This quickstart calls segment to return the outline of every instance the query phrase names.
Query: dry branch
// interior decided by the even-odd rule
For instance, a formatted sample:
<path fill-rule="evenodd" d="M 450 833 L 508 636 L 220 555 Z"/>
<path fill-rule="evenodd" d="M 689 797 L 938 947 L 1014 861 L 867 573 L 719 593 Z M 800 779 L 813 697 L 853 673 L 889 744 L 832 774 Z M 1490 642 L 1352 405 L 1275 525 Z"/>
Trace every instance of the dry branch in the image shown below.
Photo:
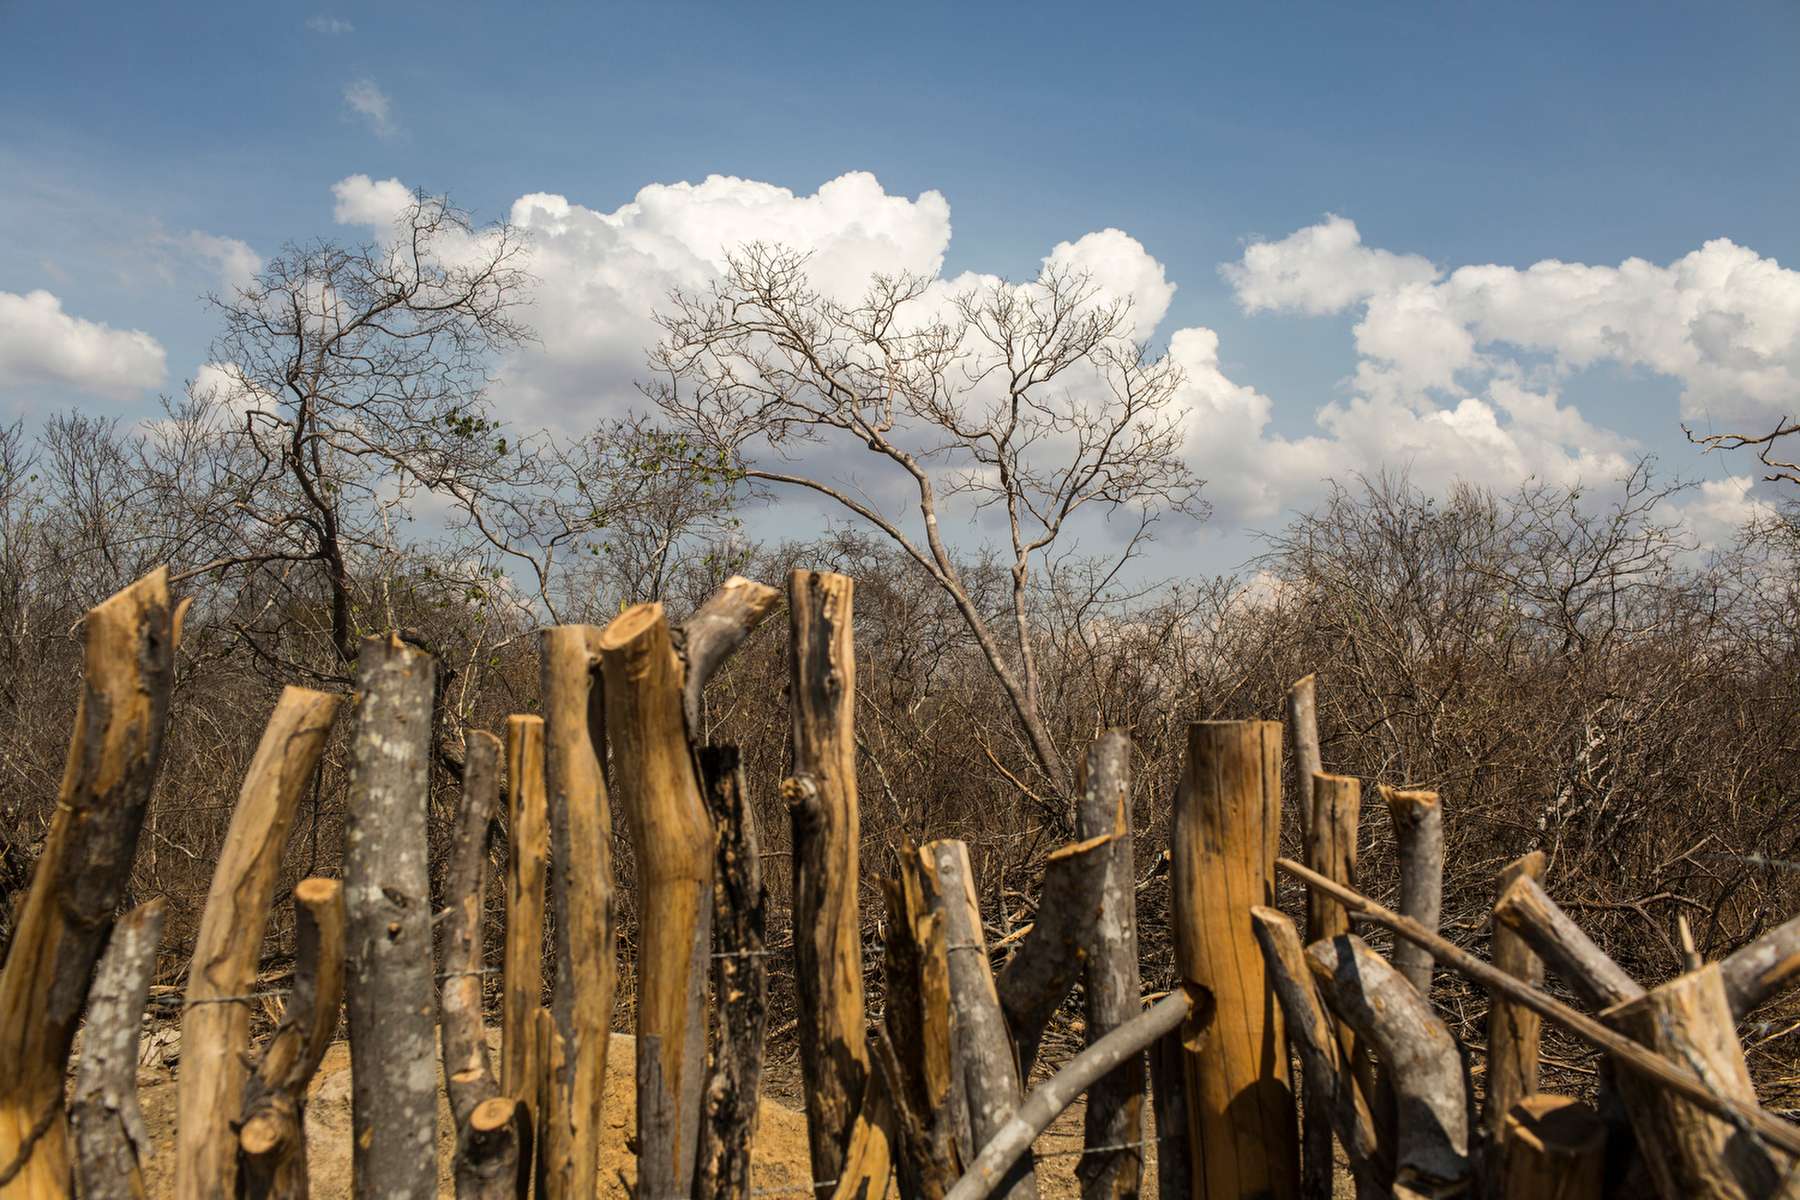
<path fill-rule="evenodd" d="M 1725 958 L 1720 965 L 1724 985 L 1734 1018 L 1741 1020 L 1757 1007 L 1800 978 L 1800 916 L 1797 916 Z"/>
<path fill-rule="evenodd" d="M 74 1147 L 75 1182 L 82 1200 L 140 1200 L 146 1194 L 140 1166 L 152 1148 L 137 1097 L 138 1050 L 145 1003 L 155 970 L 157 949 L 166 903 L 160 896 L 134 909 L 116 922 L 90 988 L 82 1052 L 69 1111 Z"/>
<path fill-rule="evenodd" d="M 1537 1092 L 1541 1019 L 1530 1010 L 1497 996 L 1490 999 L 1484 1128 L 1495 1145 L 1500 1143 L 1515 1105 Z M 1492 923 L 1491 955 L 1495 967 L 1533 986 L 1541 985 L 1544 965 L 1523 938 L 1496 918 Z M 1542 851 L 1534 851 L 1512 862 L 1500 875 L 1501 894 L 1520 876 L 1541 880 L 1546 862 Z"/>
<path fill-rule="evenodd" d="M 1518 935 L 1591 1006 L 1601 1010 L 1643 997 L 1645 990 L 1609 957 L 1548 896 L 1534 878 L 1522 873 L 1507 886 L 1495 906 L 1494 916 Z"/>
<path fill-rule="evenodd" d="M 1443 844 L 1442 808 L 1437 792 L 1400 790 L 1384 786 L 1379 789 L 1388 807 L 1395 834 L 1400 878 L 1398 910 L 1423 928 L 1433 932 L 1437 931 L 1442 906 Z M 1392 948 L 1393 965 L 1428 1002 L 1431 996 L 1433 960 L 1428 951 L 1403 941 Z"/>
<path fill-rule="evenodd" d="M 1110 832 L 1062 847 L 1047 856 L 1035 920 L 997 979 L 998 996 L 1018 1055 L 1020 1077 L 1028 1079 L 1043 1030 L 1080 975 L 1094 930 L 1110 860 L 1113 836 Z"/>
<path fill-rule="evenodd" d="M 681 625 L 679 647 L 686 671 L 683 687 L 683 708 L 689 734 L 697 740 L 702 736 L 700 713 L 704 689 L 721 664 L 768 615 L 780 597 L 778 590 L 740 576 L 732 576 Z"/>
<path fill-rule="evenodd" d="M 544 719 L 534 715 L 512 715 L 507 720 L 508 860 L 503 958 L 502 1029 L 500 1083 L 502 1093 L 522 1099 L 535 1116 L 537 1076 L 536 1015 L 543 998 L 543 948 L 545 885 L 548 856 L 548 818 L 545 786 Z"/>

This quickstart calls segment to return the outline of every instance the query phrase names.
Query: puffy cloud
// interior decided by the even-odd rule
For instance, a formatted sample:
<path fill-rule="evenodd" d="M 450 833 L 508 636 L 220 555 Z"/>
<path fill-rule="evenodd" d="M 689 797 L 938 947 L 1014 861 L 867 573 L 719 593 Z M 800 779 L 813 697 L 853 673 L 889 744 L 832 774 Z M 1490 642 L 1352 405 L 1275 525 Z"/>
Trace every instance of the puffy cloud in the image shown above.
<path fill-rule="evenodd" d="M 32 384 L 61 383 L 87 391 L 117 397 L 130 397 L 141 389 L 159 386 L 165 377 L 165 351 L 155 338 L 138 330 L 120 330 L 66 313 L 56 295 L 37 289 L 23 295 L 0 291 L 0 392 Z"/>
<path fill-rule="evenodd" d="M 1123 299 L 1132 303 L 1133 337 L 1146 340 L 1161 322 L 1177 288 L 1167 280 L 1163 266 L 1135 239 L 1114 227 L 1084 235 L 1074 242 L 1060 242 L 1044 260 L 1046 267 L 1087 274 L 1097 290 L 1097 299 Z"/>
<path fill-rule="evenodd" d="M 335 200 L 333 216 L 338 223 L 384 229 L 391 226 L 413 201 L 413 192 L 395 177 L 375 182 L 366 174 L 357 174 L 345 178 L 334 184 L 332 190 Z"/>
<path fill-rule="evenodd" d="M 1402 255 L 1364 246 L 1354 221 L 1330 214 L 1323 223 L 1300 230 L 1278 241 L 1257 241 L 1247 246 L 1240 262 L 1221 265 L 1221 273 L 1232 286 L 1244 311 L 1290 310 L 1316 315 L 1340 312 L 1375 295 L 1435 280 L 1440 274 L 1430 261 L 1417 255 Z"/>
<path fill-rule="evenodd" d="M 221 287 L 227 294 L 248 285 L 262 266 L 262 260 L 248 244 L 239 239 L 209 234 L 196 231 L 189 234 L 181 241 L 190 252 L 209 264 L 216 273 Z"/>
<path fill-rule="evenodd" d="M 371 131 L 378 137 L 385 139 L 392 137 L 399 131 L 393 119 L 391 100 L 372 79 L 364 78 L 348 83 L 343 90 L 343 99 L 350 110 L 365 121 Z"/>

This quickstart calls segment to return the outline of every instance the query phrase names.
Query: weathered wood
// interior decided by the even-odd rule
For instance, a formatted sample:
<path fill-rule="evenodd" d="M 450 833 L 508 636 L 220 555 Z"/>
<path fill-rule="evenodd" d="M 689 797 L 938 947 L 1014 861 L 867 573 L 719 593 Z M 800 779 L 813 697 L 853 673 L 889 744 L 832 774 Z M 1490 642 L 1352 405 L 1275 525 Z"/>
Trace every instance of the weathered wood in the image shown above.
<path fill-rule="evenodd" d="M 63 1089 L 68 1056 L 96 960 L 103 950 L 130 874 L 140 830 L 160 763 L 181 613 L 171 605 L 167 569 L 159 568 L 91 610 L 82 622 L 83 674 L 71 742 L 44 851 L 35 866 L 0 978 L 0 1199 L 15 1200 L 65 1193 L 71 1166 Z"/>
<path fill-rule="evenodd" d="M 979 1148 L 993 1139 L 1017 1110 L 1022 1098 L 1021 1083 L 993 980 L 966 845 L 957 840 L 939 840 L 921 848 L 921 875 L 931 912 L 939 917 L 943 928 L 949 973 L 951 1030 L 955 1069 L 960 1075 L 974 1143 Z M 999 1195 L 1017 1200 L 1034 1200 L 1038 1193 L 1032 1159 L 1028 1153 L 1015 1162 L 998 1189 Z"/>
<path fill-rule="evenodd" d="M 242 1121 L 238 1133 L 240 1194 L 248 1200 L 307 1200 L 309 1185 L 304 1113 L 308 1086 L 337 1030 L 342 1009 L 345 963 L 345 916 L 341 883 L 335 879 L 309 878 L 294 887 L 296 946 L 293 982 L 275 1033 L 266 1045 L 245 1086 Z"/>
<path fill-rule="evenodd" d="M 1286 696 L 1285 711 L 1288 737 L 1294 758 L 1296 789 L 1299 802 L 1298 814 L 1303 832 L 1313 828 L 1316 797 L 1314 780 L 1323 770 L 1316 712 L 1316 682 L 1314 674 L 1309 674 L 1292 684 Z"/>
<path fill-rule="evenodd" d="M 948 1195 L 947 1200 L 985 1200 L 1005 1179 L 1010 1168 L 1028 1152 L 1033 1141 L 1069 1106 L 1097 1080 L 1130 1058 L 1142 1055 L 1148 1045 L 1177 1028 L 1189 1014 L 1194 1002 L 1185 991 L 1170 993 L 1141 1015 L 1109 1032 L 1067 1062 L 1056 1074 L 1032 1091 L 1012 1116 L 987 1140 L 965 1174 Z"/>
<path fill-rule="evenodd" d="M 567 1154 L 570 1138 L 562 1091 L 567 1069 L 566 1047 L 555 1017 L 549 1008 L 541 1006 L 537 1011 L 535 1021 L 536 1062 L 538 1073 L 534 1145 L 539 1148 L 533 1159 L 534 1180 L 533 1197 L 544 1198 L 560 1194 L 554 1189 L 567 1187 Z M 561 1137 L 564 1155 L 556 1162 L 545 1148 L 551 1137 Z"/>
<path fill-rule="evenodd" d="M 1187 985 L 1208 990 L 1217 1010 L 1210 1029 L 1185 1026 L 1187 1100 L 1195 1196 L 1210 1200 L 1226 1197 L 1292 1198 L 1298 1191 L 1298 1150 L 1294 1100 L 1283 1022 L 1250 921 L 1250 909 L 1274 904 L 1273 866 L 1280 826 L 1280 724 L 1272 722 L 1202 722 L 1190 726 L 1185 768 L 1177 789 L 1174 818 L 1172 896 L 1177 973 Z"/>
<path fill-rule="evenodd" d="M 687 619 L 680 628 L 679 649 L 686 671 L 683 684 L 683 707 L 689 735 L 698 740 L 703 736 L 701 710 L 704 689 L 721 664 L 767 616 L 779 599 L 778 590 L 740 576 L 732 576 Z"/>
<path fill-rule="evenodd" d="M 255 753 L 234 809 L 195 940 L 182 1019 L 182 1060 L 177 1082 L 180 1117 L 176 1142 L 176 1195 L 183 1200 L 213 1200 L 233 1194 L 237 1173 L 237 1143 L 232 1124 L 240 1115 L 246 1083 L 251 1004 L 243 995 L 253 989 L 263 936 L 287 837 L 302 794 L 312 780 L 341 700 L 339 696 L 291 687 L 284 689 Z"/>
<path fill-rule="evenodd" d="M 482 1014 L 483 920 L 488 833 L 498 802 L 501 745 L 498 738 L 484 731 L 467 732 L 462 805 L 445 882 L 439 1020 L 446 1091 L 456 1138 L 452 1175 L 458 1200 L 505 1200 L 516 1195 L 520 1174 L 520 1120 L 513 1098 L 497 1108 L 488 1104 L 501 1094 L 498 1079 L 492 1067 Z M 484 1114 L 481 1126 L 473 1121 L 477 1112 Z"/>
<path fill-rule="evenodd" d="M 420 1167 L 434 1160 L 436 1140 L 435 1001 L 427 837 L 435 665 L 431 657 L 391 634 L 364 639 L 358 663 L 359 704 L 353 737 L 345 838 L 346 998 L 352 1067 L 353 1189 L 358 1200 L 434 1200 L 436 1174 Z"/>
<path fill-rule="evenodd" d="M 1136 882 L 1130 799 L 1131 740 L 1123 729 L 1112 729 L 1095 741 L 1083 759 L 1077 791 L 1077 836 L 1084 840 L 1111 834 L 1101 881 L 1101 893 L 1084 972 L 1083 1003 L 1088 1045 L 1137 1017 L 1142 1007 L 1136 919 Z M 1142 1053 L 1129 1055 L 1089 1089 L 1084 1116 L 1084 1151 L 1076 1169 L 1084 1200 L 1130 1200 L 1140 1194 L 1143 1161 L 1142 1140 L 1145 1059 Z"/>
<path fill-rule="evenodd" d="M 1796 916 L 1725 958 L 1721 964 L 1722 979 L 1733 1016 L 1740 1021 L 1757 1007 L 1800 979 L 1800 916 Z"/>
<path fill-rule="evenodd" d="M 705 980 L 711 943 L 713 828 L 702 797 L 682 711 L 683 666 L 675 653 L 661 604 L 633 605 L 606 627 L 598 643 L 605 684 L 605 710 L 614 782 L 632 834 L 637 870 L 640 914 L 637 965 L 639 1190 L 649 1200 L 683 1196 L 693 1181 L 706 1043 Z M 659 1070 L 646 1072 L 642 1059 L 653 1052 L 661 1055 Z M 652 1123 L 672 1120 L 670 1129 L 651 1131 Z M 652 1096 L 643 1088 L 666 1088 L 666 1094 Z M 652 1152 L 657 1144 L 667 1148 L 667 1158 Z"/>
<path fill-rule="evenodd" d="M 523 1200 L 529 1194 L 530 1178 L 529 1166 L 531 1135 L 528 1106 L 516 1097 L 495 1094 L 474 1107 L 460 1133 L 457 1151 L 456 1183 L 459 1195 Z"/>
<path fill-rule="evenodd" d="M 998 977 L 996 989 L 1017 1051 L 1021 1078 L 1029 1078 L 1043 1030 L 1081 974 L 1094 933 L 1114 837 L 1110 832 L 1059 848 L 1046 858 L 1036 918 Z"/>
<path fill-rule="evenodd" d="M 1365 1092 L 1344 1054 L 1337 1027 L 1320 1001 L 1297 930 L 1286 916 L 1271 908 L 1259 906 L 1251 910 L 1252 922 L 1286 1020 L 1286 1029 L 1300 1057 L 1309 1105 L 1315 1105 L 1326 1126 L 1326 1146 L 1329 1151 L 1333 1131 L 1342 1144 L 1360 1197 L 1388 1196 L 1394 1179 L 1391 1138 L 1381 1139 Z"/>
<path fill-rule="evenodd" d="M 74 1176 L 82 1200 L 142 1200 L 146 1192 L 140 1166 L 152 1148 L 139 1104 L 137 1089 L 138 1050 L 145 1003 L 156 968 L 156 955 L 166 904 L 160 896 L 134 909 L 116 922 L 90 988 L 82 1052 L 69 1111 L 74 1148 Z"/>
<path fill-rule="evenodd" d="M 1443 842 L 1442 807 L 1436 791 L 1394 789 L 1384 785 L 1379 789 L 1391 816 L 1396 841 L 1400 883 L 1397 910 L 1429 931 L 1437 931 L 1442 906 Z M 1428 1002 L 1431 996 L 1433 960 L 1429 953 L 1411 943 L 1401 942 L 1392 947 L 1393 965 Z"/>
<path fill-rule="evenodd" d="M 899 1177 L 899 1115 L 896 1100 L 888 1087 L 888 1079 L 875 1070 L 871 1057 L 871 1071 L 847 1147 L 844 1167 L 829 1193 L 831 1200 L 865 1200 L 890 1195 Z"/>
<path fill-rule="evenodd" d="M 1488 1019 L 1488 1045 L 1484 1126 L 1493 1144 L 1500 1145 L 1513 1107 L 1537 1092 L 1541 1019 L 1530 1010 L 1497 996 L 1490 1000 Z M 1541 985 L 1544 965 L 1521 936 L 1497 919 L 1492 921 L 1491 956 L 1494 966 L 1530 985 Z M 1534 851 L 1510 863 L 1500 874 L 1499 886 L 1502 893 L 1520 876 L 1541 880 L 1546 862 L 1542 851 Z"/>
<path fill-rule="evenodd" d="M 893 1056 L 890 1093 L 899 1105 L 903 1136 L 914 1123 L 918 1130 L 902 1145 L 900 1167 L 905 1194 L 939 1200 L 959 1175 L 957 1131 L 961 1089 L 955 1087 L 950 1032 L 948 969 L 941 921 L 927 910 L 917 850 L 908 844 L 897 851 L 895 875 L 882 881 L 888 921 L 884 939 L 884 964 L 886 985 L 885 1028 L 880 1039 L 871 1034 L 872 1049 L 879 1040 Z"/>
<path fill-rule="evenodd" d="M 854 718 L 853 580 L 843 575 L 797 570 L 789 578 L 792 771 L 781 787 L 792 821 L 793 918 L 799 1043 L 814 1180 L 837 1179 L 868 1076 L 858 904 L 859 836 Z"/>
<path fill-rule="evenodd" d="M 935 1113 L 918 1105 L 908 1091 L 908 1084 L 888 1030 L 883 1026 L 870 1026 L 871 1088 L 880 1087 L 882 1103 L 891 1105 L 893 1118 L 887 1137 L 895 1160 L 895 1173 L 901 1195 L 918 1200 L 942 1200 L 958 1176 L 953 1139 L 942 1137 Z"/>
<path fill-rule="evenodd" d="M 694 1196 L 744 1200 L 751 1194 L 750 1155 L 755 1133 L 767 1021 L 766 894 L 762 876 L 760 844 L 753 809 L 746 794 L 736 745 L 702 747 L 697 756 L 707 805 L 714 824 L 713 928 L 715 937 L 714 994 L 719 1011 L 719 1031 L 703 1093 L 703 1114 L 696 1163 Z"/>
<path fill-rule="evenodd" d="M 1307 963 L 1333 1011 L 1372 1044 L 1388 1071 L 1397 1103 L 1394 1188 L 1395 1196 L 1443 1197 L 1463 1194 L 1471 1183 L 1467 1094 L 1455 1039 L 1431 1011 L 1429 1002 L 1393 967 L 1354 935 L 1342 935 L 1307 947 Z"/>
<path fill-rule="evenodd" d="M 543 938 L 549 835 L 545 785 L 544 722 L 538 715 L 512 715 L 507 720 L 508 860 L 503 965 L 500 1086 L 503 1094 L 521 1098 L 535 1115 L 537 1078 L 536 1015 L 543 999 Z"/>
<path fill-rule="evenodd" d="M 1493 915 L 1516 934 L 1590 1005 L 1600 1010 L 1640 998 L 1645 990 L 1608 956 L 1549 897 L 1535 879 L 1523 873 L 1506 887 L 1496 904 Z"/>
<path fill-rule="evenodd" d="M 1186 1052 L 1179 1028 L 1151 1045 L 1148 1054 L 1154 1127 L 1157 1140 L 1157 1195 L 1160 1200 L 1188 1200 L 1192 1193 L 1190 1175 L 1191 1165 L 1184 1079 Z"/>
<path fill-rule="evenodd" d="M 545 1200 L 588 1200 L 599 1189 L 601 1110 L 611 1021 L 617 984 L 615 882 L 612 858 L 610 798 L 600 766 L 605 741 L 602 687 L 596 684 L 599 630 L 590 626 L 570 625 L 549 628 L 540 633 L 540 691 L 545 723 L 545 776 L 552 845 L 551 893 L 555 912 L 555 980 L 551 1011 L 556 1032 L 554 1052 L 546 1051 L 541 1021 L 537 1049 L 554 1098 L 553 1109 L 538 1114 L 539 1195 Z"/>
<path fill-rule="evenodd" d="M 1603 1191 L 1607 1126 L 1591 1107 L 1572 1097 L 1549 1094 L 1531 1094 L 1520 1099 L 1509 1109 L 1502 1124 L 1500 1147 L 1500 1194 L 1504 1200 L 1600 1200 Z"/>

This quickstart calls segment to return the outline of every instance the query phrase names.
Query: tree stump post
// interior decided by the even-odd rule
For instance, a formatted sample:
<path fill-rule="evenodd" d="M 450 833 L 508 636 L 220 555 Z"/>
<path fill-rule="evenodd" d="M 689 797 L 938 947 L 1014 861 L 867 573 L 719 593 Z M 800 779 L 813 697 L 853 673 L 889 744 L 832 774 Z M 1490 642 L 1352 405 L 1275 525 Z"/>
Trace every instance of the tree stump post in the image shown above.
<path fill-rule="evenodd" d="M 1380 790 L 1392 819 L 1397 847 L 1400 878 L 1398 911 L 1431 932 L 1437 932 L 1442 903 L 1443 841 L 1442 808 L 1438 794 L 1432 791 L 1395 789 L 1384 785 Z M 1399 940 L 1392 949 L 1393 965 L 1429 1003 L 1434 963 L 1430 954 L 1413 943 Z"/>
<path fill-rule="evenodd" d="M 142 1200 L 146 1193 L 141 1168 L 152 1148 L 139 1104 L 137 1089 L 138 1054 L 145 1003 L 154 974 L 165 903 L 160 896 L 132 910 L 115 925 L 91 986 L 82 1058 L 78 1068 L 69 1113 L 75 1148 L 75 1180 L 81 1200 Z"/>
<path fill-rule="evenodd" d="M 1606 1140 L 1606 1124 L 1589 1106 L 1571 1097 L 1534 1093 L 1517 1100 L 1501 1124 L 1500 1161 L 1501 1200 L 1599 1200 L 1603 1193 Z"/>
<path fill-rule="evenodd" d="M 1532 1011 L 1498 996 L 1491 996 L 1488 1018 L 1488 1046 L 1484 1124 L 1492 1146 L 1501 1144 L 1514 1106 L 1537 1092 L 1541 1019 Z M 1533 987 L 1542 985 L 1543 963 L 1518 934 L 1496 918 L 1492 920 L 1491 957 L 1494 965 Z M 1546 860 L 1542 851 L 1534 851 L 1510 863 L 1500 874 L 1499 885 L 1502 892 L 1520 875 L 1541 880 Z"/>
<path fill-rule="evenodd" d="M 525 1102 L 535 1121 L 537 1101 L 536 1013 L 543 1001 L 543 939 L 549 836 L 546 792 L 543 718 L 533 715 L 512 715 L 506 721 L 508 842 L 501 1026 L 501 1091 Z"/>

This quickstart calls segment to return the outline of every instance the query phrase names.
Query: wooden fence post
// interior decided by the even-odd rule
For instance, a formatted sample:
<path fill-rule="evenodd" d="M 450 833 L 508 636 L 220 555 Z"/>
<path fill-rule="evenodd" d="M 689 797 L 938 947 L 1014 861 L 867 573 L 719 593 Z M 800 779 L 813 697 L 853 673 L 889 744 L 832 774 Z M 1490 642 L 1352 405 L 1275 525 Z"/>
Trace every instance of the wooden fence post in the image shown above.
<path fill-rule="evenodd" d="M 1603 1193 L 1606 1140 L 1606 1123 L 1587 1105 L 1571 1097 L 1549 1094 L 1531 1094 L 1518 1101 L 1506 1114 L 1499 1143 L 1500 1195 L 1505 1200 L 1599 1200 Z"/>
<path fill-rule="evenodd" d="M 885 1043 L 893 1054 L 894 1094 L 902 1113 L 903 1144 L 900 1165 L 905 1194 L 927 1200 L 940 1200 L 958 1176 L 958 1114 L 962 1114 L 951 1049 L 948 971 L 941 920 L 927 909 L 918 851 L 909 845 L 897 850 L 895 875 L 882 881 L 888 924 L 884 941 L 884 971 L 886 983 Z"/>
<path fill-rule="evenodd" d="M 160 896 L 137 907 L 116 923 L 91 985 L 83 1050 L 69 1112 L 75 1148 L 75 1178 L 81 1200 L 141 1200 L 146 1195 L 141 1166 L 152 1150 L 137 1094 L 138 1055 L 145 1003 L 154 972 L 166 901 Z"/>
<path fill-rule="evenodd" d="M 1251 923 L 1251 909 L 1274 904 L 1273 865 L 1279 837 L 1281 726 L 1273 721 L 1201 722 L 1190 726 L 1185 769 L 1177 790 L 1172 849 L 1176 966 L 1181 980 L 1213 997 L 1211 1025 L 1203 1027 L 1191 1016 L 1183 1033 L 1194 1195 L 1202 1200 L 1260 1197 L 1289 1200 L 1298 1193 L 1298 1151 L 1294 1101 L 1283 1021 Z"/>
<path fill-rule="evenodd" d="M 1293 752 L 1297 816 L 1307 864 L 1330 875 L 1337 862 L 1321 866 L 1315 847 L 1320 803 L 1318 779 L 1323 771 L 1317 722 L 1315 677 L 1309 674 L 1290 686 L 1285 705 L 1288 740 Z M 1331 1200 L 1334 1169 L 1331 1122 L 1326 1114 L 1332 1101 L 1304 1094 L 1313 1077 L 1303 1071 L 1300 1082 L 1305 1100 L 1301 1115 L 1301 1194 L 1309 1200 Z M 1353 873 L 1355 858 L 1356 808 L 1350 810 L 1348 868 Z M 1323 936 L 1314 929 L 1314 905 L 1308 904 L 1307 941 Z M 1353 1047 L 1346 1044 L 1351 1063 L 1357 1059 Z M 1342 851 L 1342 847 L 1327 843 L 1325 849 Z"/>
<path fill-rule="evenodd" d="M 435 997 L 427 833 L 435 668 L 431 656 L 390 634 L 364 639 L 358 663 L 359 704 L 353 737 L 345 838 L 346 996 L 351 1050 L 354 1195 L 360 1200 L 433 1200 L 436 1190 L 434 1164 L 436 1144 Z"/>
<path fill-rule="evenodd" d="M 1109 832 L 1061 847 L 1047 856 L 1034 921 L 998 977 L 997 984 L 1001 1005 L 1017 1052 L 1020 1077 L 1028 1080 L 1044 1028 L 1077 981 L 1092 943 L 1111 856 L 1113 834 Z"/>
<path fill-rule="evenodd" d="M 1442 900 L 1443 842 L 1442 807 L 1437 792 L 1395 789 L 1384 785 L 1380 789 L 1392 819 L 1396 839 L 1400 879 L 1398 911 L 1432 933 L 1438 929 Z M 1430 1001 L 1434 961 L 1429 953 L 1410 942 L 1400 941 L 1392 949 L 1393 964 L 1426 1001 Z"/>
<path fill-rule="evenodd" d="M 548 858 L 548 819 L 545 783 L 544 720 L 537 715 L 512 715 L 506 721 L 508 832 L 508 861 L 503 959 L 501 1091 L 525 1102 L 535 1121 L 537 1106 L 536 1014 L 543 1001 L 543 950 L 545 883 Z"/>
<path fill-rule="evenodd" d="M 1492 1145 L 1499 1145 L 1515 1105 L 1537 1092 L 1541 1019 L 1534 1013 L 1499 996 L 1491 996 L 1488 1019 L 1488 1045 L 1484 1125 Z M 1542 984 L 1543 963 L 1518 934 L 1496 918 L 1491 921 L 1492 934 L 1490 955 L 1494 965 L 1533 987 Z M 1546 860 L 1542 851 L 1534 851 L 1510 863 L 1500 874 L 1499 885 L 1502 892 L 1521 875 L 1541 880 Z"/>

